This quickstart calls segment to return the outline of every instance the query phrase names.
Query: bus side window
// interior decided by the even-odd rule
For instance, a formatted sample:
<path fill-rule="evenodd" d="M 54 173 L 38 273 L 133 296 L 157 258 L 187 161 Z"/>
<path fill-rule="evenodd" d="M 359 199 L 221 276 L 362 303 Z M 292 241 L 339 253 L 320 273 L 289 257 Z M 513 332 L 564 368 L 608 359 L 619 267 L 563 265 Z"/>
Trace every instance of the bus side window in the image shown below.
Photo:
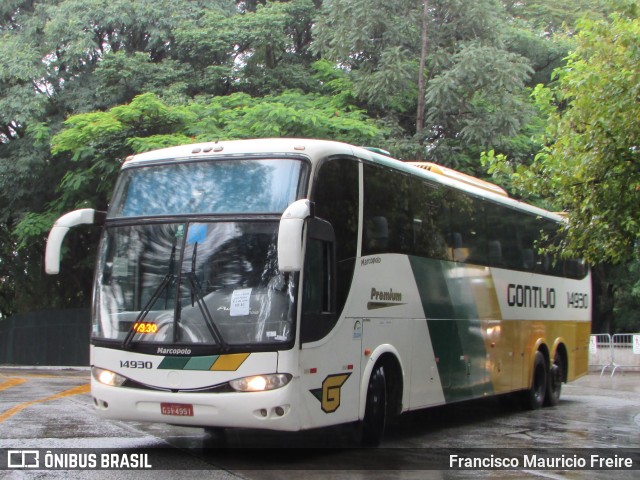
<path fill-rule="evenodd" d="M 335 276 L 336 290 L 335 307 L 337 316 L 341 313 L 346 302 L 354 273 L 358 234 L 359 192 L 359 183 L 358 162 L 350 158 L 337 157 L 325 161 L 320 167 L 315 179 L 312 198 L 315 204 L 315 214 L 317 218 L 328 221 L 333 228 L 335 236 L 335 246 L 336 268 Z"/>
<path fill-rule="evenodd" d="M 332 300 L 331 295 L 331 285 L 330 281 L 331 277 L 331 243 L 320 240 L 310 238 L 307 242 L 307 247 L 304 270 L 305 274 L 303 296 L 303 312 L 306 314 L 318 314 L 330 312 Z"/>
<path fill-rule="evenodd" d="M 308 233 L 303 274 L 303 286 L 301 328 L 300 335 L 301 343 L 319 340 L 328 334 L 337 322 L 336 307 L 336 272 L 335 249 L 336 241 L 333 228 L 327 221 L 316 218 L 307 219 L 307 227 Z"/>
<path fill-rule="evenodd" d="M 416 217 L 412 214 L 409 194 L 411 178 L 407 175 L 385 167 L 365 163 L 363 167 L 364 200 L 363 211 L 363 223 L 362 256 L 389 253 L 397 253 L 410 254 L 415 244 L 415 221 Z"/>
<path fill-rule="evenodd" d="M 413 220 L 413 239 L 410 253 L 417 256 L 440 259 L 449 259 L 452 255 L 446 236 L 446 231 L 449 221 L 443 197 L 444 193 L 443 189 L 425 180 L 410 178 L 409 183 L 410 209 Z"/>
<path fill-rule="evenodd" d="M 308 220 L 309 229 L 304 271 L 303 300 L 300 328 L 300 343 L 317 341 L 327 335 L 335 325 L 346 303 L 354 273 L 357 249 L 359 202 L 359 165 L 357 160 L 347 157 L 332 157 L 322 163 L 314 177 L 311 198 L 315 205 L 315 218 Z"/>
<path fill-rule="evenodd" d="M 374 252 L 384 252 L 388 246 L 389 236 L 389 230 L 387 218 L 383 216 L 374 216 L 366 221 L 365 230 L 365 236 L 367 239 L 367 250 Z"/>

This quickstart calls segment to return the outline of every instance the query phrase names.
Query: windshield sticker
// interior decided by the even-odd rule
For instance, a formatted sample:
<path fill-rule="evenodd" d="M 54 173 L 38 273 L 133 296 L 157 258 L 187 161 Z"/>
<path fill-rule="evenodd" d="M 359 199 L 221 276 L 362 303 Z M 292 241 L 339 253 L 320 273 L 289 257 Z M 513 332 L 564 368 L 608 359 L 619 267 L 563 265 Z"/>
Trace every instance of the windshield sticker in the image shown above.
<path fill-rule="evenodd" d="M 230 312 L 230 316 L 246 316 L 250 314 L 250 299 L 252 288 L 245 289 L 238 289 L 233 291 L 231 299 Z"/>

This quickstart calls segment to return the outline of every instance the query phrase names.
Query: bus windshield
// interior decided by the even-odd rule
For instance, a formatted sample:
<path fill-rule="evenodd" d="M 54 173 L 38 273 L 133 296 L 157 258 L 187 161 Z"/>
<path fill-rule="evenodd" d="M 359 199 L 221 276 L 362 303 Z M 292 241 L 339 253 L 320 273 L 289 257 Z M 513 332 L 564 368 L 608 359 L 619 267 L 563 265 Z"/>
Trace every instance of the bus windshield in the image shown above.
<path fill-rule="evenodd" d="M 108 214 L 97 269 L 94 304 L 93 339 L 120 342 L 124 349 L 155 345 L 199 345 L 217 351 L 255 346 L 266 349 L 277 349 L 293 341 L 294 309 L 294 281 L 291 275 L 281 273 L 277 267 L 277 236 L 279 216 L 288 205 L 303 196 L 308 167 L 303 160 L 295 158 L 224 158 L 222 159 L 158 163 L 125 168 L 118 182 Z"/>
<path fill-rule="evenodd" d="M 108 215 L 109 218 L 149 216 L 163 216 L 193 214 L 231 214 L 282 213 L 290 203 L 298 199 L 304 184 L 302 180 L 306 172 L 305 163 L 296 159 L 235 159 L 190 162 L 127 168 L 121 174 Z"/>
<path fill-rule="evenodd" d="M 123 349 L 142 344 L 181 345 L 211 345 L 221 349 L 251 345 L 281 347 L 292 340 L 294 319 L 294 283 L 290 275 L 281 273 L 277 268 L 277 221 L 188 221 L 139 225 L 107 226 L 103 240 L 96 279 L 93 339 L 119 340 Z"/>

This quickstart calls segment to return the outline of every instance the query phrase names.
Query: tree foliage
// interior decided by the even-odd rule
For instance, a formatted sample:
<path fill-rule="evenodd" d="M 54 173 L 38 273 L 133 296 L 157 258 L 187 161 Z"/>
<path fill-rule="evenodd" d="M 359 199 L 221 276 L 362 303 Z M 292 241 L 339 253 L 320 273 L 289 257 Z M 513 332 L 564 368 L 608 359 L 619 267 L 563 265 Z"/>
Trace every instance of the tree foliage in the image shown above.
<path fill-rule="evenodd" d="M 65 305 L 87 305 L 90 299 L 91 249 L 97 240 L 89 232 L 77 235 L 71 245 L 73 262 L 79 269 L 74 277 L 63 274 L 55 279 L 42 276 L 43 235 L 57 213 L 67 207 L 105 205 L 118 163 L 95 160 L 100 157 L 117 159 L 123 149 L 140 149 L 165 144 L 167 131 L 177 129 L 176 125 L 147 125 L 149 133 L 135 130 L 143 121 L 118 125 L 103 115 L 116 105 L 125 105 L 141 94 L 152 93 L 163 100 L 168 111 L 199 96 L 223 95 L 241 92 L 257 95 L 302 87 L 310 93 L 321 93 L 321 84 L 313 78 L 312 55 L 305 53 L 310 39 L 311 16 L 317 5 L 308 0 L 293 0 L 286 2 L 236 2 L 232 0 L 143 0 L 134 2 L 119 0 L 12 0 L 0 3 L 0 233 L 0 318 L 27 307 L 34 309 Z M 68 116 L 81 113 L 92 113 L 81 120 L 87 122 L 73 154 L 50 148 L 50 139 L 61 130 L 80 128 L 72 123 L 63 123 Z M 116 143 L 102 141 L 90 135 L 101 129 Z M 133 137 L 146 138 L 134 142 Z"/>
<path fill-rule="evenodd" d="M 609 21 L 582 20 L 580 24 L 580 32 L 575 38 L 575 46 L 564 67 L 557 71 L 557 83 L 553 88 L 541 86 L 535 92 L 540 105 L 549 114 L 548 143 L 530 166 L 511 164 L 505 157 L 493 158 L 493 169 L 511 177 L 515 186 L 528 193 L 552 200 L 557 208 L 567 211 L 569 226 L 565 243 L 561 247 L 565 255 L 583 256 L 592 263 L 608 262 L 617 263 L 626 261 L 638 255 L 637 243 L 640 235 L 640 157 L 640 118 L 638 68 L 640 61 L 640 23 L 637 17 L 614 14 Z"/>
<path fill-rule="evenodd" d="M 524 56 L 508 51 L 502 26 L 506 20 L 506 13 L 499 1 L 483 0 L 471 3 L 460 0 L 430 0 L 426 2 L 404 1 L 396 2 L 335 0 L 324 4 L 322 16 L 316 26 L 315 50 L 340 64 L 351 75 L 356 95 L 374 112 L 381 116 L 398 119 L 404 133 L 393 148 L 403 158 L 427 158 L 474 173 L 478 173 L 474 165 L 482 145 L 503 145 L 507 137 L 515 135 L 525 126 L 532 112 L 523 93 L 524 85 L 533 72 Z M 417 90 L 419 58 L 426 47 L 426 84 L 423 91 Z M 425 114 L 427 127 L 416 132 L 418 95 L 425 96 Z M 427 35 L 422 39 L 420 26 L 422 22 Z"/>
<path fill-rule="evenodd" d="M 151 93 L 138 96 L 130 104 L 114 107 L 105 112 L 82 113 L 71 117 L 65 122 L 65 128 L 51 139 L 53 162 L 64 163 L 71 166 L 62 178 L 55 199 L 48 203 L 42 212 L 28 212 L 14 229 L 18 252 L 30 245 L 38 245 L 47 234 L 56 218 L 63 213 L 78 208 L 91 207 L 105 210 L 118 170 L 128 155 L 165 147 L 196 142 L 275 136 L 335 139 L 358 144 L 377 144 L 383 137 L 382 129 L 366 117 L 363 112 L 342 103 L 340 97 L 286 91 L 278 95 L 255 98 L 243 93 L 194 101 L 181 105 L 168 105 Z M 93 256 L 95 238 L 89 237 L 85 248 Z M 78 270 L 78 265 L 73 265 L 73 271 Z"/>

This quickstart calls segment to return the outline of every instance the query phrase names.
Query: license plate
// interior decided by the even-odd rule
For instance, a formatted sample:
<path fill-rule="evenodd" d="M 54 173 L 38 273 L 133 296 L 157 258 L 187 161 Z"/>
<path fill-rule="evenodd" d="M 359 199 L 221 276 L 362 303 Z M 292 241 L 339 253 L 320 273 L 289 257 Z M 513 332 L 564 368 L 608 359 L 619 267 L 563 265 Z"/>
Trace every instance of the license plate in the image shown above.
<path fill-rule="evenodd" d="M 165 415 L 176 416 L 194 416 L 193 405 L 189 404 L 169 403 L 161 403 L 161 414 Z"/>

